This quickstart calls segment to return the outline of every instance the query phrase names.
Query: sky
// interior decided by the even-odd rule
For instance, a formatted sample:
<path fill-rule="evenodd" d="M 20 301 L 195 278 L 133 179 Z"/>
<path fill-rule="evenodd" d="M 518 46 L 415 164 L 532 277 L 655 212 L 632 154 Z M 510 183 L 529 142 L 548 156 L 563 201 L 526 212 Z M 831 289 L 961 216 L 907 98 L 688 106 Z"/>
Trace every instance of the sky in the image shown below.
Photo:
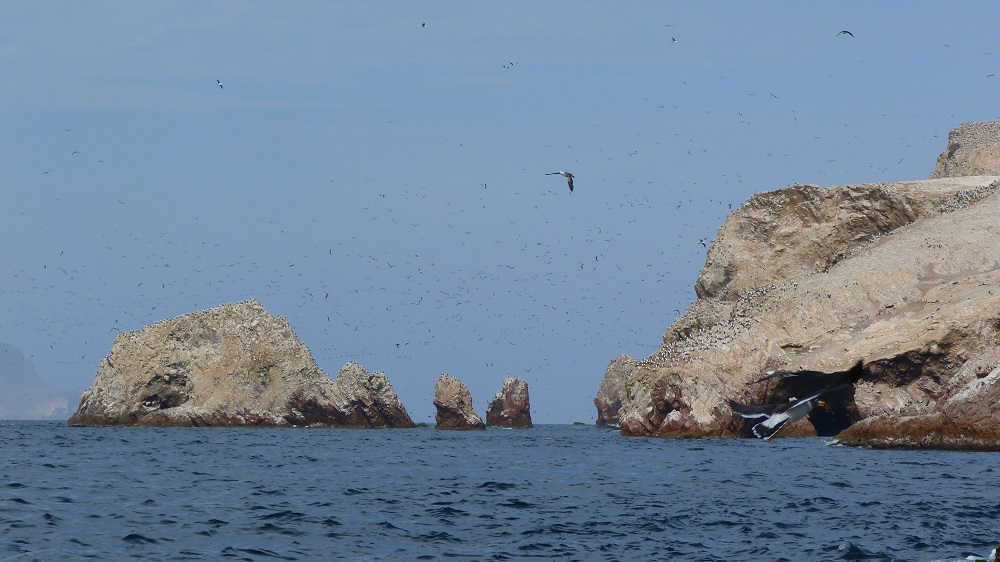
<path fill-rule="evenodd" d="M 951 129 L 964 122 L 994 120 L 1000 113 L 1000 47 L 994 38 L 1000 4 L 990 2 L 721 2 L 157 2 L 3 2 L 0 30 L 0 342 L 22 351 L 41 380 L 53 387 L 87 389 L 118 331 L 252 297 L 289 322 L 324 371 L 334 377 L 348 360 L 385 373 L 415 421 L 434 423 L 433 390 L 439 374 L 452 374 L 468 386 L 480 415 L 507 375 L 528 381 L 534 423 L 593 422 L 593 399 L 609 361 L 624 353 L 643 359 L 657 348 L 667 327 L 695 300 L 693 286 L 709 245 L 726 217 L 752 195 L 798 183 L 829 185 L 927 179 Z M 557 174 L 561 169 L 575 174 L 575 191 Z"/>

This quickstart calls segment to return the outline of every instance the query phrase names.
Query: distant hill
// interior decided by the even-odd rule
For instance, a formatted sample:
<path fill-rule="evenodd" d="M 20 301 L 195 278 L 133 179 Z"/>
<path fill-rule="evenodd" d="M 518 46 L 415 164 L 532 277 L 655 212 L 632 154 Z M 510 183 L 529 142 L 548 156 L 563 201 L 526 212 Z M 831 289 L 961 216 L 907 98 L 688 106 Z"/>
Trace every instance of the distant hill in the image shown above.
<path fill-rule="evenodd" d="M 0 342 L 0 419 L 61 420 L 67 419 L 76 408 L 81 392 L 77 390 L 51 387 L 38 377 L 32 364 L 19 349 L 7 343 Z"/>

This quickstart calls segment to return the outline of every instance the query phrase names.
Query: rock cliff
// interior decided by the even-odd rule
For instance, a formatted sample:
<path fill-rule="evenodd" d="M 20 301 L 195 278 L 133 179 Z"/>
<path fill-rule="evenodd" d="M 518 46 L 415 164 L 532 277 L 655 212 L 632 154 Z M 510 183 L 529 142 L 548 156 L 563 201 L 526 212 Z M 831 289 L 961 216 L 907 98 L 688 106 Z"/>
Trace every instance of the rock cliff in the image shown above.
<path fill-rule="evenodd" d="M 795 186 L 756 195 L 728 217 L 711 246 L 696 285 L 698 299 L 666 332 L 660 349 L 637 365 L 624 382 L 619 419 L 623 435 L 747 435 L 747 423 L 728 410 L 726 399 L 747 403 L 770 403 L 786 400 L 798 391 L 775 381 L 754 385 L 747 384 L 768 369 L 809 369 L 832 373 L 845 371 L 858 359 L 865 361 L 865 377 L 851 390 L 835 394 L 831 412 L 818 412 L 786 429 L 784 435 L 835 434 L 845 443 L 881 446 L 986 447 L 1000 445 L 1000 409 L 996 382 L 1000 377 L 1000 229 L 996 218 L 1000 213 L 999 176 L 966 176 L 907 182 L 829 187 Z"/>
<path fill-rule="evenodd" d="M 154 323 L 137 332 L 118 333 L 109 354 L 101 362 L 92 387 L 83 394 L 78 411 L 68 420 L 70 425 L 209 426 L 326 426 L 366 428 L 415 427 L 384 374 L 366 372 L 361 366 L 349 362 L 334 381 L 318 367 L 306 346 L 300 342 L 285 319 L 269 315 L 255 299 Z"/>
<path fill-rule="evenodd" d="M 506 377 L 503 382 L 502 390 L 494 396 L 486 411 L 486 422 L 492 426 L 512 428 L 528 428 L 532 427 L 530 411 L 530 403 L 527 383 L 522 379 L 511 377 Z"/>
<path fill-rule="evenodd" d="M 1000 121 L 961 124 L 950 132 L 947 149 L 939 156 L 934 170 L 930 177 L 932 179 L 947 177 L 990 175 L 1000 175 Z"/>
<path fill-rule="evenodd" d="M 473 408 L 471 394 L 467 387 L 452 375 L 442 373 L 436 384 L 433 402 L 437 410 L 435 416 L 437 429 L 454 430 L 478 430 L 485 429 L 485 424 Z"/>
<path fill-rule="evenodd" d="M 627 354 L 623 354 L 609 363 L 606 373 L 599 386 L 594 402 L 597 412 L 596 425 L 619 425 L 619 411 L 621 407 L 625 385 L 637 367 L 637 362 L 633 357 Z"/>

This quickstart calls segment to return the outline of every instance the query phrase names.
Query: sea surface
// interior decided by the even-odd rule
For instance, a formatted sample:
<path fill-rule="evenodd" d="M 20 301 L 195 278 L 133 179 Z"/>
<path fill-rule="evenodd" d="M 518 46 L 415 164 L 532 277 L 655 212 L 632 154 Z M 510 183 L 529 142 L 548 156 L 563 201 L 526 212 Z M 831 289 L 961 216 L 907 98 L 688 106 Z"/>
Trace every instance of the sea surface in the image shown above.
<path fill-rule="evenodd" d="M 591 426 L 545 425 L 526 430 L 440 431 L 430 428 L 397 430 L 165 428 L 72 428 L 56 422 L 0 422 L 0 560 L 529 560 L 882 560 L 927 561 L 987 557 L 1000 537 L 1000 453 L 879 451 L 840 447 L 823 438 L 677 440 L 621 437 L 616 431 Z"/>

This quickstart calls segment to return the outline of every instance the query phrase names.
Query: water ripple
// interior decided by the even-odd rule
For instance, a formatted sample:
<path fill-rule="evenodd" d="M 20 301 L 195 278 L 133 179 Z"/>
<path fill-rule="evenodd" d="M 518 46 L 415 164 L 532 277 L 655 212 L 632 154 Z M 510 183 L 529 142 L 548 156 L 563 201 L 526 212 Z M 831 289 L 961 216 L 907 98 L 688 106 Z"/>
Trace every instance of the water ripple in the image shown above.
<path fill-rule="evenodd" d="M 996 453 L 872 451 L 827 446 L 824 439 L 782 439 L 767 443 L 751 440 L 673 440 L 625 438 L 596 427 L 546 426 L 520 431 L 442 432 L 426 429 L 365 431 L 172 428 L 69 428 L 53 423 L 16 422 L 0 425 L 0 442 L 5 443 L 0 469 L 0 559 L 257 560 L 438 560 L 451 558 L 505 560 L 536 558 L 559 560 L 746 559 L 771 560 L 957 560 L 975 552 L 985 556 L 995 544 L 995 523 L 1000 517 L 1000 488 L 993 482 Z"/>

